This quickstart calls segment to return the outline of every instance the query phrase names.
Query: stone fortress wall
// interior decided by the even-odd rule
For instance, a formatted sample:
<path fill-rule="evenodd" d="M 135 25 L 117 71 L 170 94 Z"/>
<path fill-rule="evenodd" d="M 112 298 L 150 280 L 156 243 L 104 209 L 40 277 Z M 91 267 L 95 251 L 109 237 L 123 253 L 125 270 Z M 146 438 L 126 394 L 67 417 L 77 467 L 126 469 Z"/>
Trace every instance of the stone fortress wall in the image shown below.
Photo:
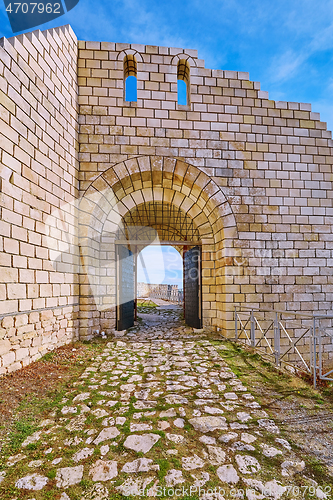
<path fill-rule="evenodd" d="M 264 305 L 287 310 L 328 313 L 332 310 L 333 294 L 332 284 L 333 212 L 332 172 L 333 154 L 331 134 L 309 104 L 272 101 L 246 73 L 206 69 L 194 50 L 138 45 L 78 41 L 69 26 L 52 30 L 38 31 L 1 41 L 0 56 L 1 235 L 0 312 L 3 317 L 1 325 L 0 374 L 30 362 L 48 349 L 78 336 L 89 340 L 96 328 L 113 329 L 115 322 L 115 233 L 118 220 L 136 206 L 157 201 L 178 206 L 193 220 L 202 241 L 202 285 L 204 326 L 229 332 L 233 328 L 233 304 Z M 124 63 L 127 59 L 136 60 L 138 85 L 137 102 L 126 102 L 124 96 Z M 184 63 L 188 69 L 188 106 L 177 104 L 177 74 Z"/>
<path fill-rule="evenodd" d="M 154 284 L 141 282 L 137 282 L 137 298 L 148 298 L 152 294 L 156 293 L 160 293 L 165 294 L 166 297 L 168 293 L 171 294 L 178 294 L 178 285 L 160 284 Z"/>
<path fill-rule="evenodd" d="M 78 335 L 78 276 L 77 271 L 78 255 L 73 254 L 71 261 L 52 264 L 62 246 L 71 240 L 70 234 L 75 235 L 75 201 L 78 196 L 78 162 L 77 39 L 70 28 L 35 32 L 0 40 L 0 175 L 1 179 L 0 262 L 0 374 L 17 369 L 33 361 L 52 348 L 68 342 Z"/>

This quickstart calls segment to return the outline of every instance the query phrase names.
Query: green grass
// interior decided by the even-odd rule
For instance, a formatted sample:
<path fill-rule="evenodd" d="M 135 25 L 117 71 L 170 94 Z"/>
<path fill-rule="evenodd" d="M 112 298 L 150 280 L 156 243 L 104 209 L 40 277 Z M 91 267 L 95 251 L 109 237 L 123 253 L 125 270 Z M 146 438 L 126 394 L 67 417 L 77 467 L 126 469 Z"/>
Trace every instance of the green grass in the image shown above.
<path fill-rule="evenodd" d="M 69 361 L 65 363 L 68 367 L 67 375 L 59 380 L 56 385 L 50 391 L 45 393 L 42 397 L 38 397 L 33 394 L 27 394 L 14 411 L 14 421 L 10 429 L 8 436 L 2 446 L 0 460 L 0 470 L 4 468 L 9 456 L 16 454 L 20 449 L 22 444 L 25 439 L 39 429 L 38 424 L 43 418 L 49 418 L 51 412 L 55 410 L 59 417 L 63 417 L 60 411 L 63 406 L 61 401 L 68 393 L 68 387 L 71 387 L 71 381 L 79 376 L 84 371 L 85 365 L 73 364 Z M 86 357 L 98 356 L 104 347 L 102 343 L 89 343 L 86 349 Z M 38 363 L 44 363 L 53 359 L 56 355 L 56 350 L 48 353 L 36 363 L 36 370 L 38 370 Z M 28 452 L 33 452 L 41 445 L 32 443 L 24 449 Z M 69 400 L 66 405 L 70 404 Z"/>
<path fill-rule="evenodd" d="M 137 303 L 137 312 L 140 313 L 150 313 L 157 310 L 155 309 L 158 307 L 153 301 L 149 300 L 145 301 L 141 300 L 140 302 L 140 299 Z"/>
<path fill-rule="evenodd" d="M 23 419 L 18 421 L 14 423 L 14 430 L 10 434 L 6 452 L 10 453 L 14 453 L 20 449 L 21 445 L 26 438 L 35 432 L 38 428 L 32 419 L 27 420 Z M 34 447 L 30 448 L 27 447 L 27 449 L 35 449 Z"/>
<path fill-rule="evenodd" d="M 159 466 L 158 476 L 160 480 L 164 478 L 168 471 L 171 467 L 170 463 L 165 459 L 157 459 L 156 461 Z"/>
<path fill-rule="evenodd" d="M 56 475 L 56 470 L 52 469 L 50 470 L 46 473 L 46 475 L 47 477 L 52 480 L 55 479 Z"/>

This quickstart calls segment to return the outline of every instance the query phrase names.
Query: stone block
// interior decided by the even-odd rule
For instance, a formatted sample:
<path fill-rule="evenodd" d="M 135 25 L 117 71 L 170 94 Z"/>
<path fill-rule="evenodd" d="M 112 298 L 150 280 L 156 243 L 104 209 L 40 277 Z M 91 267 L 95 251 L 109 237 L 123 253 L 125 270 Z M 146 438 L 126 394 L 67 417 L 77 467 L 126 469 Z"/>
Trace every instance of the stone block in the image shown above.
<path fill-rule="evenodd" d="M 29 355 L 29 349 L 27 348 L 20 348 L 15 351 L 15 358 L 16 362 L 20 361 L 25 358 Z"/>
<path fill-rule="evenodd" d="M 4 367 L 8 367 L 14 363 L 15 361 L 15 353 L 12 351 L 9 352 L 1 356 L 2 366 Z"/>

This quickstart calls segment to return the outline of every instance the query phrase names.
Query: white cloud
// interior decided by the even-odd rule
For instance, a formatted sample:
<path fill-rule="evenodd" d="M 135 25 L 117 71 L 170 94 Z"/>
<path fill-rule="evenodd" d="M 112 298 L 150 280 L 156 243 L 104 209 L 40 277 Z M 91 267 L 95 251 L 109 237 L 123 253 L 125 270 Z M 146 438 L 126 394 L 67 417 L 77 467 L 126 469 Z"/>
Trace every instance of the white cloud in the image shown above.
<path fill-rule="evenodd" d="M 308 37 L 309 41 L 307 43 L 301 42 L 301 39 L 294 41 L 293 45 L 295 48 L 286 50 L 281 54 L 275 57 L 270 67 L 271 82 L 285 81 L 294 77 L 301 69 L 310 58 L 318 52 L 333 49 L 333 22 L 331 24 L 325 27 L 321 26 L 318 30 L 313 33 L 308 33 Z M 297 46 L 300 48 L 297 50 Z"/>
<path fill-rule="evenodd" d="M 271 80 L 280 82 L 292 78 L 307 58 L 305 54 L 301 54 L 297 55 L 294 51 L 289 50 L 283 54 L 273 61 L 271 68 Z"/>
<path fill-rule="evenodd" d="M 182 258 L 178 252 L 171 247 L 152 246 L 154 245 L 145 248 L 138 256 L 138 282 L 143 282 L 155 284 L 163 283 L 176 284 L 182 288 Z"/>

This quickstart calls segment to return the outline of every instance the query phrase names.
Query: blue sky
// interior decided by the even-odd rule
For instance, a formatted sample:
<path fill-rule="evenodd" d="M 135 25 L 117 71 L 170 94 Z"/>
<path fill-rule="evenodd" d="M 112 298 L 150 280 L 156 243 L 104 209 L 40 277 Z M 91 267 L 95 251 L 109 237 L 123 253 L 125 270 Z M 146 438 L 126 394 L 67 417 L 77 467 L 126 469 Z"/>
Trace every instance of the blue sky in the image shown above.
<path fill-rule="evenodd" d="M 79 39 L 127 42 L 190 48 L 198 49 L 200 58 L 205 59 L 207 68 L 249 71 L 251 80 L 261 81 L 261 89 L 268 91 L 271 99 L 313 103 L 312 110 L 321 113 L 322 120 L 327 122 L 330 131 L 333 127 L 333 0 L 255 0 L 182 0 L 126 0 L 104 1 L 80 0 L 79 4 L 67 14 L 39 28 L 44 29 L 64 24 L 71 24 Z M 0 34 L 9 38 L 12 34 L 2 1 L 0 11 Z"/>
<path fill-rule="evenodd" d="M 148 246 L 138 255 L 138 274 L 137 281 L 140 282 L 156 284 L 163 283 L 177 285 L 181 290 L 183 287 L 182 258 L 177 250 L 170 246 Z"/>

